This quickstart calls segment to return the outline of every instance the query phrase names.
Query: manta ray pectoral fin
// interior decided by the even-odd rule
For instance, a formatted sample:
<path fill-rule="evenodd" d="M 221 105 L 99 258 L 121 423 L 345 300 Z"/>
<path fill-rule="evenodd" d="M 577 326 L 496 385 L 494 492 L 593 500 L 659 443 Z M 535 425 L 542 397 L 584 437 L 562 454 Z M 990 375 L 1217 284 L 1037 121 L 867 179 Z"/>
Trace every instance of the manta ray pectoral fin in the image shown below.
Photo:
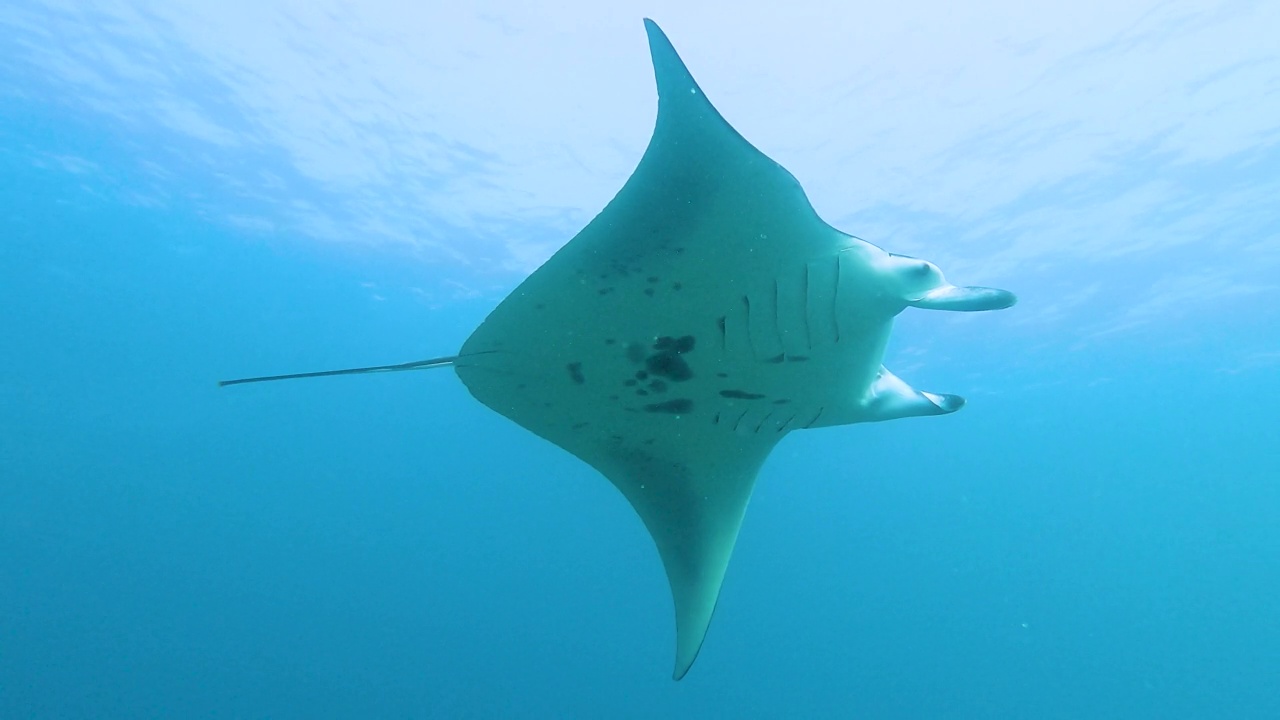
<path fill-rule="evenodd" d="M 945 285 L 927 293 L 921 298 L 908 302 L 908 306 L 924 309 L 971 312 L 1003 309 L 1013 306 L 1016 302 L 1016 296 L 1008 291 L 994 288 L 978 287 L 959 287 L 951 285 Z"/>
<path fill-rule="evenodd" d="M 676 626 L 676 654 L 673 678 L 679 681 L 689 670 L 701 648 L 719 597 L 720 590 L 759 468 L 776 442 L 776 437 L 741 438 L 730 433 L 690 428 L 683 439 L 606 454 L 585 453 L 586 457 L 610 479 L 636 510 L 656 545 L 668 577 L 674 603 Z"/>
<path fill-rule="evenodd" d="M 268 376 L 264 376 L 218 381 L 219 387 L 260 382 L 331 376 L 364 374 L 428 369 L 452 366 L 461 356 L 448 356 L 398 364 L 354 368 Z"/>
<path fill-rule="evenodd" d="M 882 366 L 879 374 L 867 393 L 864 408 L 866 421 L 879 421 L 913 417 L 940 415 L 953 413 L 964 406 L 965 399 L 957 395 L 924 392 L 916 390 Z"/>

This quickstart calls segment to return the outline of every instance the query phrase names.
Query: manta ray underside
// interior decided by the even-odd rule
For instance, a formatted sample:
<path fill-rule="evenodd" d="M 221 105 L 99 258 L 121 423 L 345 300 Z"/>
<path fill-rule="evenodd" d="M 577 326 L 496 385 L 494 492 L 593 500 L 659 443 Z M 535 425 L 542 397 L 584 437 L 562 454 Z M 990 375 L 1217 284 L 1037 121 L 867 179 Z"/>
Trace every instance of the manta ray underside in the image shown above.
<path fill-rule="evenodd" d="M 960 397 L 916 391 L 880 365 L 894 317 L 907 307 L 975 312 L 1010 307 L 1016 298 L 1004 290 L 949 285 L 935 264 L 892 254 L 831 227 L 817 216 L 796 178 L 741 137 L 712 106 L 656 23 L 645 20 L 659 94 L 657 122 L 650 144 L 630 179 L 599 215 L 495 308 L 454 356 L 401 364 L 235 380 L 223 384 L 314 376 L 452 367 L 477 400 L 595 467 L 624 495 L 646 525 L 660 553 L 673 593 L 677 636 L 674 678 L 684 677 L 702 645 L 758 470 L 775 445 L 792 430 L 955 412 L 964 404 Z"/>

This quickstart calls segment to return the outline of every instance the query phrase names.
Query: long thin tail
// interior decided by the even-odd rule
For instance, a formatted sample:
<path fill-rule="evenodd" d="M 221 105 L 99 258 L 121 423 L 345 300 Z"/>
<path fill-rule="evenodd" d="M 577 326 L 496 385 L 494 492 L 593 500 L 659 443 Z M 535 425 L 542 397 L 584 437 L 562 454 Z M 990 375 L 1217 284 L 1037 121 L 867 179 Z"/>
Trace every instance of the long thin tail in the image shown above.
<path fill-rule="evenodd" d="M 448 356 L 405 363 L 335 370 L 301 373 L 246 378 L 218 381 L 219 388 L 233 385 L 282 380 L 344 375 L 349 375 L 429 369 L 453 365 L 461 356 Z"/>

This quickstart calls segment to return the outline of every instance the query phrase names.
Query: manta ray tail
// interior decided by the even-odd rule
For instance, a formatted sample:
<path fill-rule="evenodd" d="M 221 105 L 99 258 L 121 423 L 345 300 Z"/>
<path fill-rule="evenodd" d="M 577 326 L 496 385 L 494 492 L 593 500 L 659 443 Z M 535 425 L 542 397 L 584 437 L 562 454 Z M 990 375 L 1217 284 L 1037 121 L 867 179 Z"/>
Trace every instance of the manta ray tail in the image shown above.
<path fill-rule="evenodd" d="M 428 369 L 451 366 L 462 356 L 448 356 L 397 364 L 291 374 L 254 377 L 219 381 L 219 387 L 242 384 L 283 380 L 344 375 L 350 375 Z"/>

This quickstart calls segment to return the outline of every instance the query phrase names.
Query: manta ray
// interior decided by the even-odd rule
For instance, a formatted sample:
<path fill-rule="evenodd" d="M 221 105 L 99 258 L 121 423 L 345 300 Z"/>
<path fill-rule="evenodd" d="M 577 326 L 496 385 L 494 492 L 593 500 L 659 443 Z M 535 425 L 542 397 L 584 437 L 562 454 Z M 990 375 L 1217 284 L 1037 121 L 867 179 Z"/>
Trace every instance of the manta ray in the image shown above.
<path fill-rule="evenodd" d="M 709 101 L 659 26 L 645 19 L 658 93 L 658 114 L 651 141 L 631 177 L 598 215 L 498 305 L 454 355 L 407 363 L 229 380 L 224 385 L 297 378 L 452 367 L 476 400 L 593 466 L 623 494 L 650 533 L 664 565 L 674 602 L 676 635 L 675 680 L 684 678 L 702 646 L 758 472 L 775 445 L 795 430 L 953 413 L 965 403 L 960 396 L 917 391 L 881 365 L 894 317 L 907 308 L 981 312 L 1013 306 L 1015 295 L 1000 289 L 955 286 L 929 261 L 894 254 L 832 227 L 817 215 L 796 178 L 734 131 Z"/>

